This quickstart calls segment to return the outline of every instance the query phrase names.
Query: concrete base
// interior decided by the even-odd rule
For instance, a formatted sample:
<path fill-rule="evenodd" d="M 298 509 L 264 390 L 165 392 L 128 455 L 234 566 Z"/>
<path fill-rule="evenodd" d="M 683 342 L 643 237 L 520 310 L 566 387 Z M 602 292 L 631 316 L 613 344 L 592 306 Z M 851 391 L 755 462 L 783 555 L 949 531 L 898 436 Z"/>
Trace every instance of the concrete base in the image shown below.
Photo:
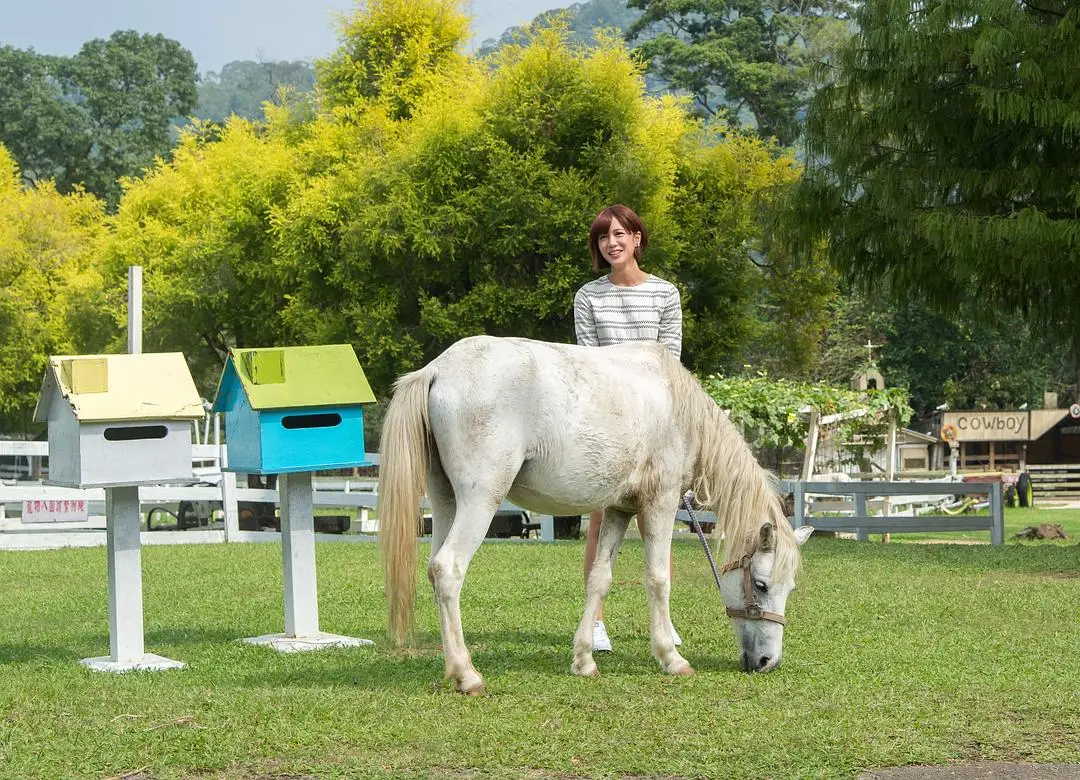
<path fill-rule="evenodd" d="M 242 640 L 252 644 L 269 646 L 279 652 L 288 653 L 317 650 L 329 647 L 339 647 L 366 646 L 375 644 L 370 640 L 320 632 L 307 636 L 289 636 L 285 634 L 276 634 L 247 638 Z"/>
<path fill-rule="evenodd" d="M 147 653 L 138 659 L 125 661 L 115 661 L 109 656 L 80 659 L 80 663 L 95 671 L 118 673 L 136 670 L 141 671 L 158 671 L 172 669 L 181 669 L 186 666 L 183 662 L 172 660 L 158 655 Z"/>

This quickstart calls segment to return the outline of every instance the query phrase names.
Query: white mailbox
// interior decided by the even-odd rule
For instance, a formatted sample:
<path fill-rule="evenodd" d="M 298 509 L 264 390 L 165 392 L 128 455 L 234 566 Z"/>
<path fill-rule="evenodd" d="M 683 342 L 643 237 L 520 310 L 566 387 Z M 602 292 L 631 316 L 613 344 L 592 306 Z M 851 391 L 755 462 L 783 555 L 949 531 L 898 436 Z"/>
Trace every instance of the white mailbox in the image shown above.
<path fill-rule="evenodd" d="M 192 476 L 191 421 L 201 419 L 205 412 L 182 353 L 51 356 L 45 374 L 34 420 L 48 423 L 49 459 L 49 483 L 77 487 L 127 486 L 191 480 Z"/>

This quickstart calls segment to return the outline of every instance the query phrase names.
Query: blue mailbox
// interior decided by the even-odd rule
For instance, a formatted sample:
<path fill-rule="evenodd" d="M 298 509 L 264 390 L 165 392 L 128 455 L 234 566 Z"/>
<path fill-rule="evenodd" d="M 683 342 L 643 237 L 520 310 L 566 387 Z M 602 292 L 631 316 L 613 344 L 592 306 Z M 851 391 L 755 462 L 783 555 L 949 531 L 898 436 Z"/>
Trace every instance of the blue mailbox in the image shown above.
<path fill-rule="evenodd" d="M 293 473 L 366 465 L 362 405 L 376 400 L 351 345 L 323 345 L 317 346 L 230 350 L 212 411 L 225 413 L 229 471 L 260 474 Z"/>

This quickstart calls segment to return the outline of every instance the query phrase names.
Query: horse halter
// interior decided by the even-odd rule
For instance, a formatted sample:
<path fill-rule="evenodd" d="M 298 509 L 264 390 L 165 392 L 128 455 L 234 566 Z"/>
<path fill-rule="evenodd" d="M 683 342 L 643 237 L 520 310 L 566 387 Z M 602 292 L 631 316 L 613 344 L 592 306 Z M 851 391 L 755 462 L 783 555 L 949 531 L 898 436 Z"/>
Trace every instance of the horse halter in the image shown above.
<path fill-rule="evenodd" d="M 683 495 L 683 505 L 690 518 L 689 523 L 698 536 L 702 544 L 718 588 L 722 592 L 720 574 L 729 572 L 741 568 L 743 572 L 743 587 L 746 607 L 741 609 L 726 607 L 726 613 L 729 617 L 753 620 L 765 620 L 785 625 L 786 618 L 781 614 L 763 610 L 754 595 L 751 570 L 752 554 L 744 555 L 740 560 L 728 564 L 718 570 L 713 559 L 709 545 L 698 521 L 692 505 L 693 492 L 689 491 Z"/>
<path fill-rule="evenodd" d="M 720 571 L 724 573 L 741 568 L 743 575 L 743 588 L 746 604 L 745 608 L 740 609 L 727 607 L 726 612 L 729 617 L 753 620 L 764 620 L 786 625 L 786 618 L 781 614 L 763 610 L 754 595 L 751 570 L 752 555 L 746 554 L 738 561 L 725 565 Z"/>

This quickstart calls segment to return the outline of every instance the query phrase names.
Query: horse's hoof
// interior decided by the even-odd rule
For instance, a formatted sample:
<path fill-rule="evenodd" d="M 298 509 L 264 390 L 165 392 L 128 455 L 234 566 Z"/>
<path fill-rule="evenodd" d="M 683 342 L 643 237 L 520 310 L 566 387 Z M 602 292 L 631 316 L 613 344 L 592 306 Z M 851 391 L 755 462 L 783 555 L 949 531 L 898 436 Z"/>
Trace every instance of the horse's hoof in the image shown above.
<path fill-rule="evenodd" d="M 481 696 L 485 694 L 485 687 L 483 678 L 474 669 L 457 679 L 456 689 L 460 692 L 470 696 Z"/>
<path fill-rule="evenodd" d="M 571 670 L 574 675 L 579 676 L 595 677 L 599 676 L 599 670 L 595 662 L 591 660 L 586 663 L 573 662 Z"/>
<path fill-rule="evenodd" d="M 459 688 L 460 692 L 468 696 L 475 697 L 481 697 L 486 695 L 486 690 L 483 683 L 480 683 L 470 688 Z"/>
<path fill-rule="evenodd" d="M 684 662 L 683 664 L 677 667 L 670 672 L 671 674 L 679 676 L 691 676 L 695 674 L 695 671 L 688 662 Z"/>

